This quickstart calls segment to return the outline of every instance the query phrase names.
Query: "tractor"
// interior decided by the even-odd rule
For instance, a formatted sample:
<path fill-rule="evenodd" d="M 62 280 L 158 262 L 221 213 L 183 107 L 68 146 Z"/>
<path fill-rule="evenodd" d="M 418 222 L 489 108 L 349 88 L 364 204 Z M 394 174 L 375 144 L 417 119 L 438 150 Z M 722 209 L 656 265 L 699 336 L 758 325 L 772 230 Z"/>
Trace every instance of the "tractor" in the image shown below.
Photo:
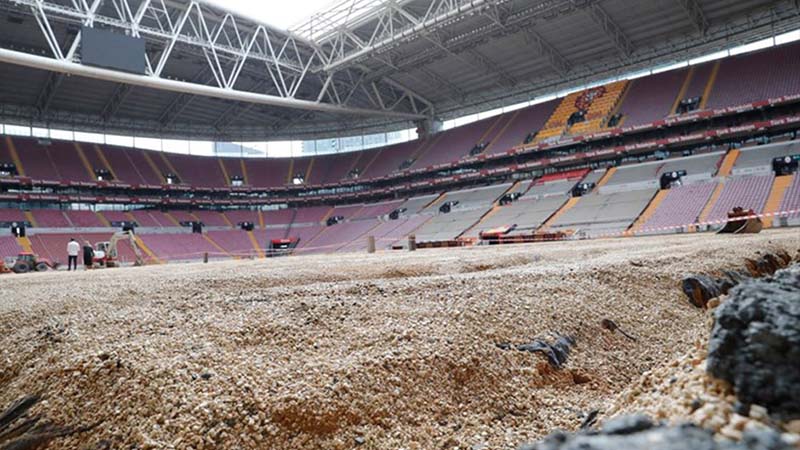
<path fill-rule="evenodd" d="M 56 270 L 60 264 L 39 257 L 33 253 L 29 252 L 20 252 L 16 258 L 11 258 L 7 260 L 5 265 L 11 269 L 14 273 L 21 274 L 27 273 L 33 271 L 40 272 L 44 272 L 51 269 Z"/>

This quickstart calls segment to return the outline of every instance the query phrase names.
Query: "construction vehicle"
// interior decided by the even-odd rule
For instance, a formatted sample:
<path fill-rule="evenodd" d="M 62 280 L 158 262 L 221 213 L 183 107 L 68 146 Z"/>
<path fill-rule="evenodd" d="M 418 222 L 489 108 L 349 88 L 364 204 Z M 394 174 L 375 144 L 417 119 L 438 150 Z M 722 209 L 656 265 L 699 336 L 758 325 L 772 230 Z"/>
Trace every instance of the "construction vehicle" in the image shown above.
<path fill-rule="evenodd" d="M 134 234 L 132 231 L 122 231 L 114 234 L 109 241 L 101 242 L 96 243 L 95 247 L 94 264 L 99 267 L 112 268 L 120 267 L 118 245 L 120 241 L 127 241 L 133 250 L 135 257 L 134 266 L 140 266 L 144 265 L 144 260 L 140 249 Z"/>
<path fill-rule="evenodd" d="M 763 223 L 761 219 L 757 217 L 755 211 L 751 210 L 745 210 L 740 207 L 735 207 L 732 211 L 728 213 L 728 221 L 723 228 L 716 233 L 721 234 L 756 234 L 761 232 L 763 228 Z"/>
<path fill-rule="evenodd" d="M 59 266 L 59 264 L 40 257 L 30 252 L 21 252 L 15 257 L 7 259 L 0 270 L 0 273 L 6 273 L 9 271 L 19 274 L 24 274 L 33 271 L 40 272 L 44 272 L 51 269 L 56 270 Z"/>

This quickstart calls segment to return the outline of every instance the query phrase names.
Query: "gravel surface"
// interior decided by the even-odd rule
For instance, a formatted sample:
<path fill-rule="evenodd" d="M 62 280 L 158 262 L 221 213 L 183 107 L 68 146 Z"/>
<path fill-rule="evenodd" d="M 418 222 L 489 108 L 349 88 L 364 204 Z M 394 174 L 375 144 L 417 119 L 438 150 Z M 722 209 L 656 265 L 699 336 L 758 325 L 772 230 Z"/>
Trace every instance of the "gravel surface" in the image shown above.
<path fill-rule="evenodd" d="M 271 260 L 149 267 L 77 273 L 32 274 L 0 277 L 0 405 L 7 405 L 26 394 L 41 393 L 45 398 L 36 411 L 65 426 L 104 422 L 92 432 L 58 441 L 50 448 L 69 449 L 132 448 L 409 449 L 512 449 L 546 435 L 555 428 L 575 430 L 588 410 L 619 408 L 617 397 L 645 374 L 687 354 L 708 335 L 708 314 L 690 305 L 679 287 L 682 276 L 741 266 L 742 259 L 761 249 L 783 248 L 794 254 L 800 246 L 798 230 L 782 230 L 747 236 L 691 235 L 360 255 L 295 257 Z M 499 349 L 497 343 L 523 344 L 556 334 L 571 335 L 577 342 L 562 370 L 554 370 L 541 355 Z M 601 327 L 601 319 L 611 319 L 636 341 Z"/>

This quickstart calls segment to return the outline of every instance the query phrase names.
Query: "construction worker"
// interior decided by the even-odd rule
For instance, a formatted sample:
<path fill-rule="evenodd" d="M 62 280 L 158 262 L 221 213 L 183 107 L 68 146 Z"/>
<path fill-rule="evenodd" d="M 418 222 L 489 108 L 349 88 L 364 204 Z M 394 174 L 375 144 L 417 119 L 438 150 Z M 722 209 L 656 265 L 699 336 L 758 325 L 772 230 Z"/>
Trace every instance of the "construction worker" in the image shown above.
<path fill-rule="evenodd" d="M 92 269 L 94 256 L 94 250 L 89 241 L 85 241 L 83 248 L 83 262 L 86 269 Z"/>
<path fill-rule="evenodd" d="M 78 242 L 74 238 L 73 237 L 67 245 L 68 261 L 68 271 L 70 271 L 74 266 L 74 270 L 77 270 L 77 264 L 78 256 L 80 252 L 80 246 Z"/>

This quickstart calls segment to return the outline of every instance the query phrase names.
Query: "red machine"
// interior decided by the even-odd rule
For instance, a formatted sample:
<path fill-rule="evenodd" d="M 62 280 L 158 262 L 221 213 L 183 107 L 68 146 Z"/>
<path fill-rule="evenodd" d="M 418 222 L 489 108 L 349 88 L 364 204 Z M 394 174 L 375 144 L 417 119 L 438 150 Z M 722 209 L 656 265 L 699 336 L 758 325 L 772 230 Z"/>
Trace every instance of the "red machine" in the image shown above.
<path fill-rule="evenodd" d="M 30 252 L 21 252 L 15 259 L 13 258 L 4 263 L 0 269 L 0 273 L 6 273 L 9 271 L 19 274 L 29 273 L 30 271 L 43 272 L 53 269 L 54 270 L 58 268 L 59 264 L 40 257 Z"/>

